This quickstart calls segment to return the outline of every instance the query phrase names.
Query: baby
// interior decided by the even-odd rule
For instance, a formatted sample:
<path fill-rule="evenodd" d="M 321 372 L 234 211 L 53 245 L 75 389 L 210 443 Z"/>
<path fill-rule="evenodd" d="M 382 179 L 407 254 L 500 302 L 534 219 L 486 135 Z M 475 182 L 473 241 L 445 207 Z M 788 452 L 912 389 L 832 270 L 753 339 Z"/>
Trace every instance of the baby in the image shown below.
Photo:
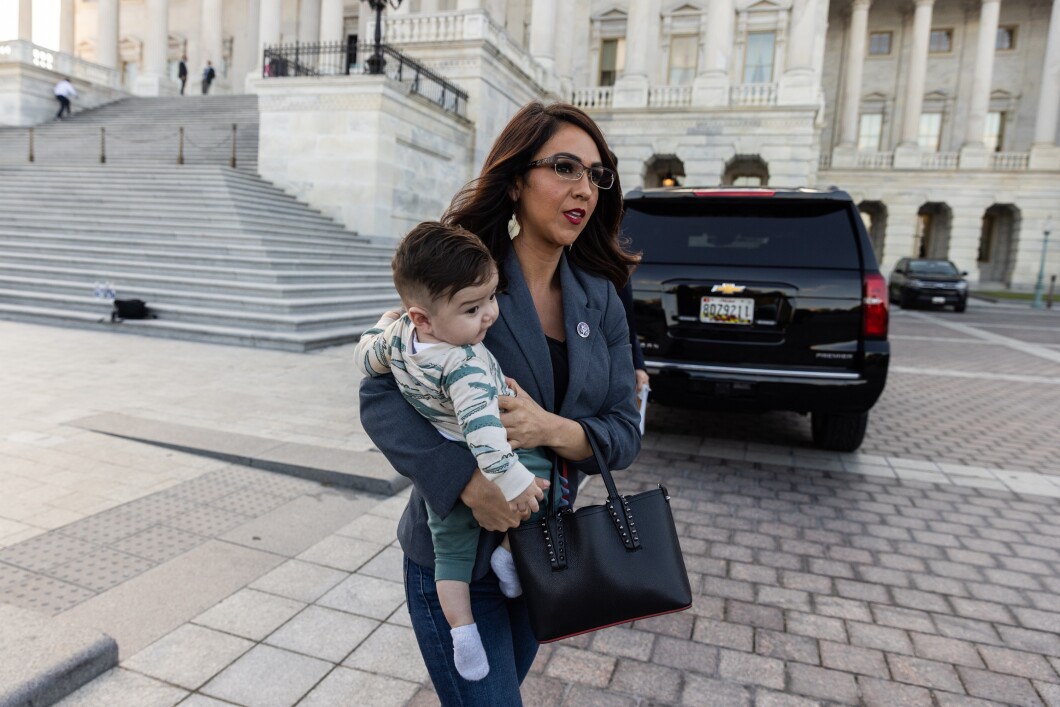
<path fill-rule="evenodd" d="M 428 221 L 415 227 L 401 242 L 393 260 L 394 283 L 408 313 L 386 312 L 377 324 L 363 333 L 354 353 L 359 366 L 366 375 L 374 376 L 392 373 L 405 399 L 447 438 L 465 443 L 474 455 L 481 472 L 498 486 L 509 503 L 520 510 L 535 509 L 547 484 L 535 481 L 535 477 L 548 479 L 552 461 L 539 449 L 513 451 L 500 420 L 498 396 L 516 394 L 505 382 L 498 362 L 482 343 L 488 329 L 497 320 L 497 267 L 482 240 L 464 229 Z M 460 503 L 443 519 L 427 505 L 428 522 L 435 550 L 435 576 L 439 602 L 451 628 L 455 665 L 462 678 L 479 681 L 489 673 L 488 660 L 471 610 L 470 584 L 480 530 L 469 508 Z M 521 595 L 521 588 L 506 540 L 491 556 L 491 565 L 507 598 Z"/>

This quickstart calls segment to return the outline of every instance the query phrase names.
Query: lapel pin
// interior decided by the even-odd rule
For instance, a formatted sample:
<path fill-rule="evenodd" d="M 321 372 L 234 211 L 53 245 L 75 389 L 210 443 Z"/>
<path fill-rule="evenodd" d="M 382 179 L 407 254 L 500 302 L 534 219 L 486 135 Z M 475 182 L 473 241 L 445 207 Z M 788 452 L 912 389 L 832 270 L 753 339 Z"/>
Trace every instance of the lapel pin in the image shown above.
<path fill-rule="evenodd" d="M 582 338 L 587 338 L 590 334 L 590 330 L 588 324 L 585 322 L 579 322 L 577 326 L 577 331 L 578 335 Z"/>

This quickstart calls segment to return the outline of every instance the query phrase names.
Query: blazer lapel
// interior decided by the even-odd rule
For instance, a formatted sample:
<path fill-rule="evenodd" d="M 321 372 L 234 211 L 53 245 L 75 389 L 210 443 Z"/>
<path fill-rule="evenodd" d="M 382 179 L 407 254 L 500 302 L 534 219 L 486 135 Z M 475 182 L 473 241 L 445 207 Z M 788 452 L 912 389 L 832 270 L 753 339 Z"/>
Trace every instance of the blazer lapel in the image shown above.
<path fill-rule="evenodd" d="M 497 296 L 501 323 L 508 328 L 511 340 L 525 358 L 540 393 L 540 403 L 548 412 L 553 412 L 555 393 L 551 358 L 543 330 L 513 248 L 508 254 L 504 267 L 507 278 L 507 293 Z"/>
<path fill-rule="evenodd" d="M 594 342 L 605 335 L 600 326 L 602 315 L 600 310 L 589 307 L 587 294 L 569 265 L 565 254 L 560 261 L 564 308 L 564 318 L 569 370 L 569 381 L 565 397 L 558 412 L 562 414 L 578 397 L 585 385 L 593 359 Z"/>

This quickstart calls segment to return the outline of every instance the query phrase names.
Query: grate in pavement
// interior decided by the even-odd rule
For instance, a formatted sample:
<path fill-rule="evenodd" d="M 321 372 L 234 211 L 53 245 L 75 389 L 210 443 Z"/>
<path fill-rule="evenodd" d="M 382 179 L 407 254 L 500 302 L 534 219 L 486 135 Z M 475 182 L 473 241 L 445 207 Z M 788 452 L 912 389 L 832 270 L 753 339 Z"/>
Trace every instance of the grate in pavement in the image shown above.
<path fill-rule="evenodd" d="M 76 538 L 92 543 L 102 545 L 107 545 L 140 531 L 157 521 L 148 515 L 127 511 L 123 506 L 80 520 L 58 529 L 59 534 Z"/>
<path fill-rule="evenodd" d="M 50 532 L 6 548 L 0 551 L 0 562 L 4 562 L 37 572 L 42 572 L 73 560 L 98 549 L 98 545 L 58 533 Z"/>
<path fill-rule="evenodd" d="M 264 514 L 287 502 L 289 499 L 255 490 L 239 489 L 219 499 L 212 501 L 209 505 L 213 507 L 220 508 L 247 516 L 256 517 Z"/>
<path fill-rule="evenodd" d="M 51 615 L 57 614 L 95 596 L 96 592 L 73 584 L 40 574 L 34 574 L 27 580 L 3 590 L 3 602 L 12 605 L 34 610 Z"/>
<path fill-rule="evenodd" d="M 97 551 L 50 570 L 46 574 L 58 579 L 99 592 L 104 591 L 130 578 L 138 575 L 154 566 L 151 561 L 109 548 L 104 548 Z"/>
<path fill-rule="evenodd" d="M 252 517 L 217 508 L 203 506 L 166 521 L 164 525 L 200 535 L 212 537 L 220 535 L 250 520 Z"/>
<path fill-rule="evenodd" d="M 191 549 L 206 541 L 205 537 L 181 530 L 163 525 L 155 525 L 110 545 L 121 551 L 159 563 L 166 561 Z"/>

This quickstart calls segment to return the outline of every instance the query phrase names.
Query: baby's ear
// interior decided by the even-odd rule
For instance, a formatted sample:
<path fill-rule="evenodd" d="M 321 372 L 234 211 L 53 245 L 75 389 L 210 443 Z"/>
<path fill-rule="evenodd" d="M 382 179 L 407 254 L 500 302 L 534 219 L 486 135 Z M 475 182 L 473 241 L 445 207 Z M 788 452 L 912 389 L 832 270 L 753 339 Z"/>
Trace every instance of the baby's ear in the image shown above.
<path fill-rule="evenodd" d="M 429 315 L 426 311 L 419 307 L 413 306 L 408 309 L 408 314 L 414 326 L 420 330 L 427 334 L 431 334 L 431 328 Z"/>

